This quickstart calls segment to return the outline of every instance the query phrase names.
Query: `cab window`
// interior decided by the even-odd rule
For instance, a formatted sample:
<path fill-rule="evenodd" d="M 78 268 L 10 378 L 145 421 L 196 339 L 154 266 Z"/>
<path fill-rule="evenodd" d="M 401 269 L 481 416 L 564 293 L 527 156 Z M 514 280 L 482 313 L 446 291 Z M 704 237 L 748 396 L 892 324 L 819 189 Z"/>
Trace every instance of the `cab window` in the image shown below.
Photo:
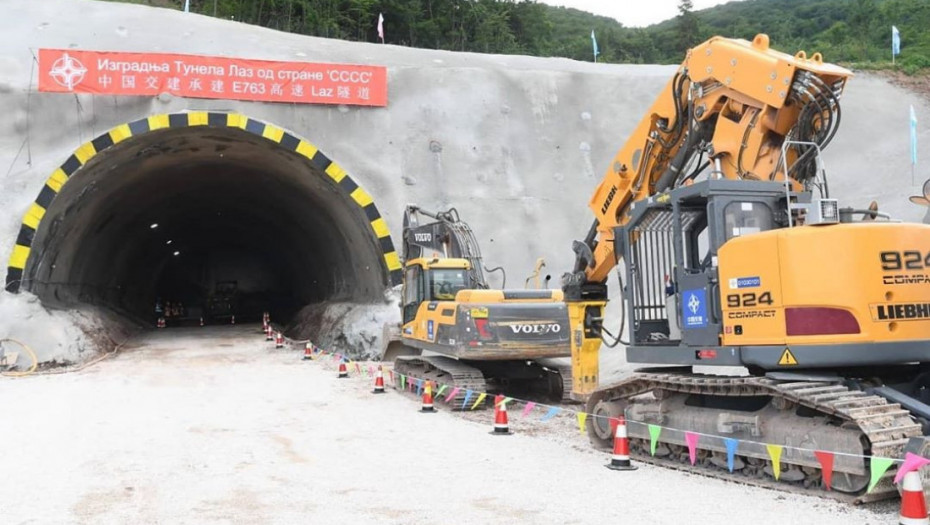
<path fill-rule="evenodd" d="M 429 288 L 431 300 L 438 300 L 445 301 L 454 300 L 457 292 L 466 288 L 466 271 L 463 269 L 434 269 L 429 272 Z"/>

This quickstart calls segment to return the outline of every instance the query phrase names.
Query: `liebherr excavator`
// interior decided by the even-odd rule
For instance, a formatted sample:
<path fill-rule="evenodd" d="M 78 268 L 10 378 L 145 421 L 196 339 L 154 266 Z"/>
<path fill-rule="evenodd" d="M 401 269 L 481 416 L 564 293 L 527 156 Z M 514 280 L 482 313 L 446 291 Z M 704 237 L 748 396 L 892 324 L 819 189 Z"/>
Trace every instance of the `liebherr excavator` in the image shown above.
<path fill-rule="evenodd" d="M 611 446 L 611 420 L 624 413 L 629 421 L 634 454 L 658 463 L 761 485 L 775 483 L 766 444 L 784 445 L 779 482 L 859 501 L 893 496 L 892 471 L 867 495 L 871 467 L 866 456 L 901 457 L 906 446 L 923 453 L 923 439 L 930 417 L 930 249 L 930 226 L 887 221 L 877 211 L 842 208 L 830 197 L 819 151 L 830 143 L 840 123 L 840 97 L 851 72 L 823 61 L 820 53 L 789 55 L 770 49 L 768 36 L 760 34 L 751 41 L 715 37 L 693 48 L 613 161 L 588 204 L 596 218 L 584 241 L 575 241 L 576 266 L 561 279 L 570 317 L 574 397 L 586 401 L 588 435 L 596 446 Z M 671 366 L 643 369 L 612 385 L 599 383 L 597 356 L 602 343 L 618 344 L 625 330 L 612 336 L 602 323 L 609 275 L 616 266 L 630 341 L 625 341 L 627 362 Z M 823 492 L 823 475 L 813 450 L 835 451 L 831 492 Z M 700 433 L 696 464 L 691 466 L 684 430 Z M 698 373 L 694 366 L 740 367 L 741 375 Z M 649 454 L 649 423 L 663 426 L 654 458 Z M 740 439 L 731 475 L 723 438 Z"/>

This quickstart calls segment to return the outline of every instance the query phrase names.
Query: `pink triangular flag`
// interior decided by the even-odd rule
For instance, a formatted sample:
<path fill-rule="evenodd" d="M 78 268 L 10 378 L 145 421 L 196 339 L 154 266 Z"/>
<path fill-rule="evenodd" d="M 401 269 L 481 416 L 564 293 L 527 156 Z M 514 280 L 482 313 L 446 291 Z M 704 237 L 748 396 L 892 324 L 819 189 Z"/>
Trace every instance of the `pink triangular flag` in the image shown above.
<path fill-rule="evenodd" d="M 392 384 L 396 384 L 395 382 L 393 369 L 388 369 L 388 372 L 390 380 Z"/>
<path fill-rule="evenodd" d="M 699 435 L 689 431 L 685 431 L 685 437 L 689 452 L 689 457 L 691 465 L 694 466 L 696 462 L 696 451 Z"/>
<path fill-rule="evenodd" d="M 905 457 L 903 465 L 898 470 L 894 479 L 894 483 L 897 484 L 902 480 L 905 474 L 911 471 L 915 471 L 926 465 L 930 464 L 930 459 L 908 452 Z"/>
<path fill-rule="evenodd" d="M 532 402 L 527 402 L 522 412 L 521 417 L 522 418 L 526 417 L 530 412 L 536 405 L 536 403 Z"/>
<path fill-rule="evenodd" d="M 460 390 L 460 388 L 458 387 L 454 387 L 450 393 L 444 399 L 446 403 L 450 403 L 451 401 L 456 395 Z"/>

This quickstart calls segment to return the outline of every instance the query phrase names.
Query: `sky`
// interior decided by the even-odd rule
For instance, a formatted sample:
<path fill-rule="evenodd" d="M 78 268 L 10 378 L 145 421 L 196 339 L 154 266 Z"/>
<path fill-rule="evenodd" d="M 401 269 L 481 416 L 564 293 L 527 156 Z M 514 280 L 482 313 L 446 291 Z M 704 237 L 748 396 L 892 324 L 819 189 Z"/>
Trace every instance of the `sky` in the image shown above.
<path fill-rule="evenodd" d="M 678 15 L 677 6 L 680 0 L 537 0 L 538 2 L 556 6 L 570 7 L 600 15 L 615 18 L 627 27 L 641 27 L 660 22 Z M 728 0 L 693 0 L 694 11 L 725 3 Z"/>

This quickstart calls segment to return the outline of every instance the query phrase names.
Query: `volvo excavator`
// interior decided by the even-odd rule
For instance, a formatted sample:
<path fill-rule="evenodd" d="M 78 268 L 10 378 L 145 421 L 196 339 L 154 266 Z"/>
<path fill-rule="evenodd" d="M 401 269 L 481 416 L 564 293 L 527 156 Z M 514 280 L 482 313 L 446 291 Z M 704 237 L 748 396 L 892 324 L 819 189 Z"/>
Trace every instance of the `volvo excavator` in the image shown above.
<path fill-rule="evenodd" d="M 897 495 L 889 471 L 870 492 L 870 456 L 900 458 L 905 449 L 924 454 L 930 415 L 930 289 L 930 226 L 895 222 L 873 209 L 843 208 L 830 194 L 820 153 L 834 137 L 841 120 L 840 99 L 851 71 L 824 62 L 820 53 L 789 55 L 772 49 L 763 33 L 750 41 L 715 37 L 693 48 L 613 160 L 588 205 L 596 217 L 584 240 L 574 242 L 575 266 L 561 280 L 570 319 L 574 398 L 586 402 L 588 436 L 596 446 L 608 448 L 612 442 L 611 421 L 626 415 L 634 453 L 644 460 L 715 476 L 863 502 Z M 627 362 L 652 365 L 609 385 L 600 381 L 597 359 L 601 346 L 625 345 Z M 620 330 L 613 334 L 603 321 L 608 279 L 616 268 L 623 308 Z M 815 450 L 836 452 L 829 492 Z M 785 446 L 776 483 L 766 443 Z M 684 431 L 701 433 L 692 467 Z M 648 423 L 663 427 L 654 455 L 650 453 Z M 728 466 L 725 437 L 740 440 L 731 470 Z"/>
<path fill-rule="evenodd" d="M 408 205 L 404 212 L 403 243 L 404 273 L 401 306 L 401 327 L 386 327 L 383 361 L 394 361 L 394 370 L 402 374 L 460 388 L 457 396 L 449 400 L 452 406 L 459 406 L 468 391 L 500 393 L 557 401 L 571 400 L 571 369 L 565 358 L 570 356 L 568 317 L 561 290 L 491 289 L 486 277 L 479 245 L 470 227 L 460 218 L 456 209 L 433 213 L 415 205 Z"/>

